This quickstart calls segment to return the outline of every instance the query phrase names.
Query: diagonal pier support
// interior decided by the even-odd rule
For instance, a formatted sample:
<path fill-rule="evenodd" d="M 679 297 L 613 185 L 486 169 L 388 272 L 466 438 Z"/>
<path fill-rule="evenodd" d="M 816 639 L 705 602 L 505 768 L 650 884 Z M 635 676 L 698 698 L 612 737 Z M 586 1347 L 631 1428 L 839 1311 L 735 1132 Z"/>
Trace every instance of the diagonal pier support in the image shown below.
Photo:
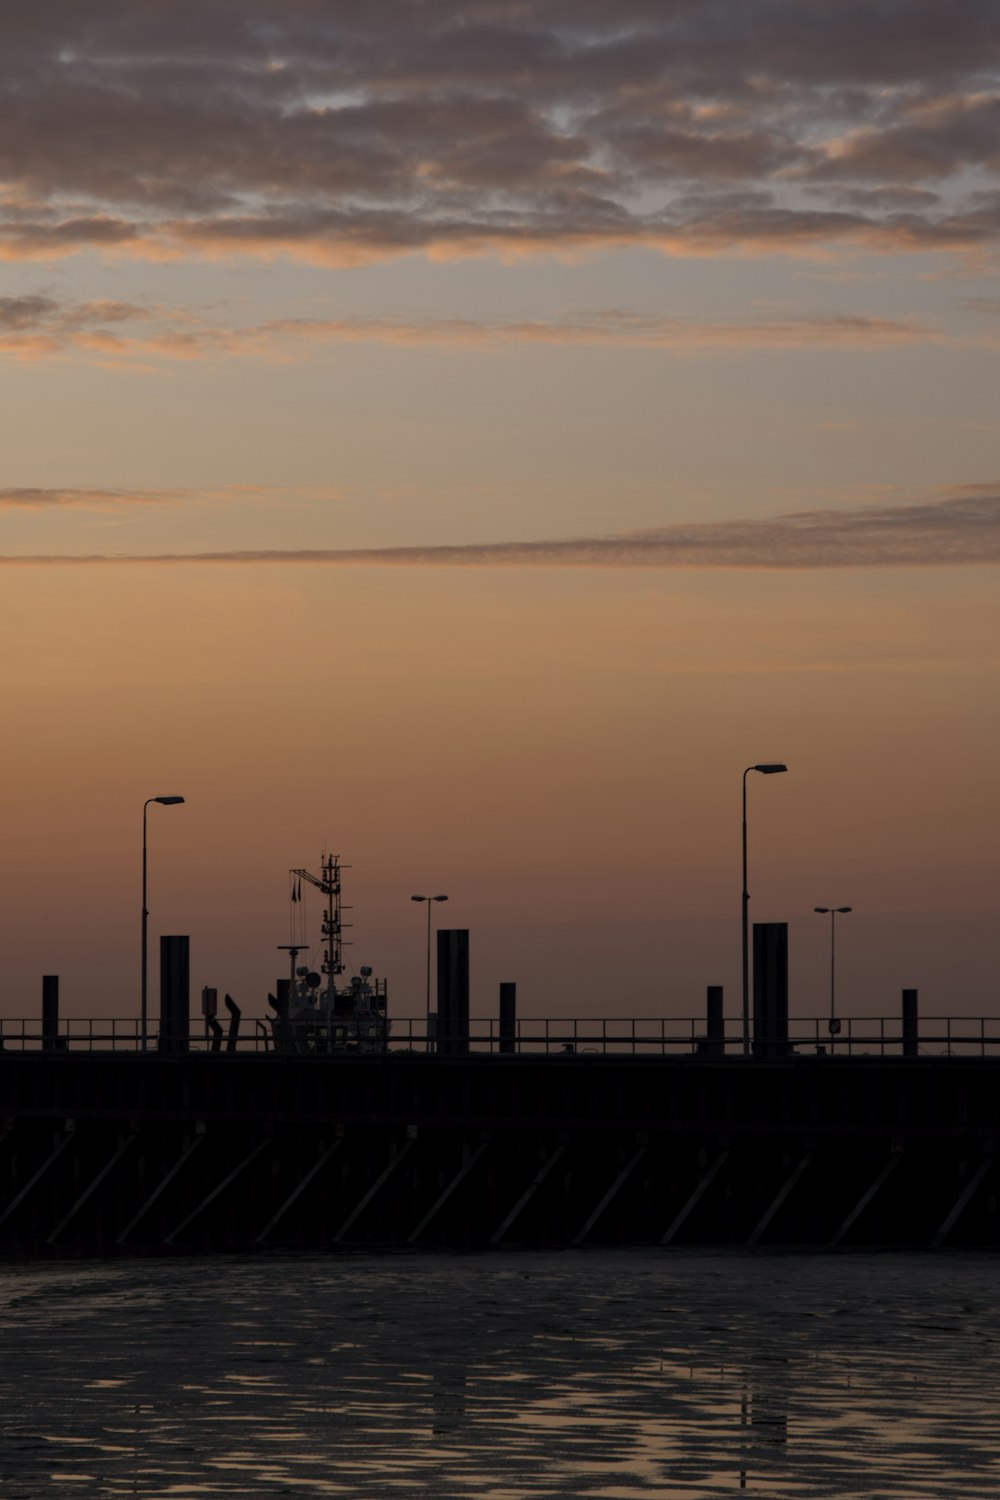
<path fill-rule="evenodd" d="M 134 1131 L 119 1138 L 116 1150 L 80 1195 L 47 1238 L 46 1243 L 54 1246 L 63 1231 L 90 1198 L 132 1145 L 136 1137 Z"/>
<path fill-rule="evenodd" d="M 178 1174 L 195 1151 L 205 1141 L 205 1132 L 203 1123 L 198 1121 L 197 1132 L 193 1140 L 189 1142 L 178 1159 L 145 1200 L 118 1236 L 116 1242 L 120 1245 L 124 1244 L 133 1230 Z"/>
<path fill-rule="evenodd" d="M 285 1199 L 264 1228 L 255 1238 L 255 1244 L 263 1244 L 271 1232 L 335 1153 L 342 1147 L 345 1136 L 341 1133 L 321 1152 L 320 1156 L 289 1195 Z"/>
<path fill-rule="evenodd" d="M 671 1244 L 697 1205 L 713 1183 L 717 1175 L 728 1160 L 731 1153 L 730 1148 L 722 1150 L 700 1180 L 662 1237 L 659 1243 L 663 1246 Z"/>
<path fill-rule="evenodd" d="M 220 1182 L 201 1201 L 164 1240 L 164 1244 L 172 1244 L 179 1235 L 264 1151 L 271 1144 L 271 1137 L 267 1136 L 255 1145 Z"/>
<path fill-rule="evenodd" d="M 75 1128 L 75 1121 L 68 1118 L 65 1122 L 65 1133 L 56 1143 L 49 1155 L 14 1198 L 0 1214 L 0 1225 L 6 1222 L 71 1142 Z"/>
<path fill-rule="evenodd" d="M 787 1199 L 813 1159 L 814 1150 L 807 1150 L 794 1167 L 772 1202 L 753 1230 L 747 1242 L 749 1247 L 757 1244 L 781 1207 Z"/>
<path fill-rule="evenodd" d="M 956 1223 L 991 1168 L 994 1158 L 992 1154 L 987 1154 L 975 1172 L 963 1188 L 955 1204 L 943 1222 L 931 1242 L 931 1248 L 936 1249 L 940 1247 Z"/>
<path fill-rule="evenodd" d="M 830 1247 L 834 1248 L 841 1244 L 847 1234 L 895 1170 L 901 1159 L 901 1151 L 895 1150 L 844 1220 L 830 1242 Z"/>
<path fill-rule="evenodd" d="M 588 1236 L 627 1180 L 636 1166 L 646 1153 L 648 1147 L 643 1143 L 635 1151 L 628 1161 L 622 1168 L 614 1181 L 571 1242 L 575 1246 L 583 1244 Z"/>
<path fill-rule="evenodd" d="M 434 1203 L 407 1238 L 407 1243 L 414 1243 L 419 1240 L 431 1223 L 461 1184 L 469 1175 L 490 1145 L 490 1139 L 486 1137 L 468 1157 Z"/>
<path fill-rule="evenodd" d="M 408 1136 L 401 1149 L 393 1146 L 389 1163 L 332 1237 L 332 1243 L 340 1243 L 364 1211 L 377 1195 L 415 1144 L 415 1127 L 410 1127 L 414 1133 Z"/>
<path fill-rule="evenodd" d="M 501 1243 L 524 1209 L 562 1157 L 567 1149 L 567 1143 L 562 1141 L 535 1174 L 532 1180 L 513 1208 L 490 1239 L 489 1244 L 494 1245 Z"/>

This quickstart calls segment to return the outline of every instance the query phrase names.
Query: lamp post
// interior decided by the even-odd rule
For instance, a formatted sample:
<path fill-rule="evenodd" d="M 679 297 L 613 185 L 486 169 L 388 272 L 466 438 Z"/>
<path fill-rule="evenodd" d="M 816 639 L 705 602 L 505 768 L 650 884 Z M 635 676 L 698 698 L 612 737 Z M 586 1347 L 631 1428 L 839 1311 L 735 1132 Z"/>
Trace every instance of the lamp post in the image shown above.
<path fill-rule="evenodd" d="M 779 763 L 761 763 L 745 768 L 742 779 L 742 1013 L 743 1053 L 746 1057 L 750 1052 L 749 962 L 749 941 L 748 908 L 749 900 L 747 858 L 747 777 L 751 771 L 767 775 L 787 772 L 787 765 Z"/>
<path fill-rule="evenodd" d="M 828 1028 L 831 1038 L 840 1032 L 840 1022 L 836 1019 L 835 1002 L 835 924 L 837 915 L 850 913 L 852 909 L 849 905 L 836 908 L 823 906 L 818 906 L 813 909 L 818 914 L 829 914 L 831 918 L 830 931 L 830 1014 Z"/>
<path fill-rule="evenodd" d="M 427 938 L 426 961 L 426 1017 L 425 1044 L 426 1050 L 430 1052 L 431 976 L 431 937 L 432 903 L 447 901 L 448 896 L 444 894 L 437 895 L 412 895 L 411 900 L 418 903 L 427 902 Z"/>
<path fill-rule="evenodd" d="M 148 807 L 153 803 L 167 806 L 181 804 L 185 801 L 184 796 L 157 796 L 146 800 L 143 807 L 141 944 L 141 1048 L 144 1053 L 147 1047 L 148 942 L 147 873 L 147 819 Z"/>

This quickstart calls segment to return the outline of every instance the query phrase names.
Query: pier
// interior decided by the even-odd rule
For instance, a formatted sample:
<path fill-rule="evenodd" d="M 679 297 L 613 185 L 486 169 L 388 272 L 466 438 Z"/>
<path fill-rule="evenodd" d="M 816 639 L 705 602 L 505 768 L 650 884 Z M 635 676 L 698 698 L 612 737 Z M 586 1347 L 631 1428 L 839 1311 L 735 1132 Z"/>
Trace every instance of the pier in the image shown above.
<path fill-rule="evenodd" d="M 460 1056 L 393 1048 L 380 1056 L 266 1051 L 249 1043 L 244 1050 L 141 1051 L 52 1035 L 14 1050 L 10 1022 L 0 1059 L 0 1250 L 7 1254 L 164 1253 L 372 1248 L 661 1245 L 931 1248 L 1000 1246 L 996 1144 L 1000 1136 L 1000 1060 L 986 1022 L 963 1033 L 966 1054 L 912 1055 L 900 1033 L 864 1055 L 791 1049 L 782 1057 L 710 1056 L 697 1036 L 682 1049 L 577 1048 L 554 1040 L 516 1051 L 476 1050 L 475 1030 Z"/>

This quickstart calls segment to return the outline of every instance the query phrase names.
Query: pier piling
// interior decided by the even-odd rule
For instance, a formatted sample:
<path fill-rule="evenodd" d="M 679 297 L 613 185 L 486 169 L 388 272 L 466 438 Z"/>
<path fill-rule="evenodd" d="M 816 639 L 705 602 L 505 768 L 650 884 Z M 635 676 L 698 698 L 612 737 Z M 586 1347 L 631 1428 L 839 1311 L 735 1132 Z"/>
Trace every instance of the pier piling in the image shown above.
<path fill-rule="evenodd" d="M 917 1057 L 919 1043 L 918 1036 L 919 1029 L 918 1012 L 918 990 L 914 988 L 902 990 L 902 1019 L 903 1055 L 907 1057 Z"/>
<path fill-rule="evenodd" d="M 515 1054 L 517 1045 L 516 1034 L 516 982 L 501 982 L 499 986 L 499 1050 L 501 1054 L 510 1055 Z"/>
<path fill-rule="evenodd" d="M 707 986 L 706 1001 L 706 1054 L 713 1057 L 723 1057 L 725 1053 L 724 995 L 723 986 Z"/>
<path fill-rule="evenodd" d="M 59 975 L 44 975 L 42 979 L 42 1049 L 47 1052 L 56 1051 L 59 1046 Z"/>
<path fill-rule="evenodd" d="M 438 1015 L 437 1052 L 446 1055 L 463 1055 L 469 1052 L 469 929 L 439 929 L 437 933 L 437 959 Z"/>
<path fill-rule="evenodd" d="M 788 1054 L 788 923 L 754 923 L 753 928 L 753 1054 L 759 1058 L 778 1058 Z"/>
<path fill-rule="evenodd" d="M 160 1026 L 159 1049 L 168 1053 L 183 1053 L 188 1051 L 190 1039 L 190 1014 L 189 999 L 190 941 L 187 935 L 164 936 L 160 940 Z"/>

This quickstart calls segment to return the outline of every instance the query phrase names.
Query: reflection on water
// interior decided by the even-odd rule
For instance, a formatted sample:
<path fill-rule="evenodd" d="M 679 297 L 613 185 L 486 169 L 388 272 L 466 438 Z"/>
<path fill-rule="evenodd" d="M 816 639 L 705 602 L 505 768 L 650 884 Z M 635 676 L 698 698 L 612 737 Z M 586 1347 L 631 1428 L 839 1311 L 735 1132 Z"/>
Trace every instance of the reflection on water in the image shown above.
<path fill-rule="evenodd" d="M 1000 1296 L 992 1257 L 830 1257 L 577 1252 L 466 1257 L 421 1256 L 185 1260 L 6 1268 L 0 1275 L 0 1493 L 7 1500 L 40 1500 L 48 1496 L 432 1497 L 436 1500 L 540 1500 L 552 1496 L 621 1500 L 758 1494 L 772 1500 L 934 1500 L 1000 1496 L 1000 1445 L 994 1407 L 1000 1376 Z"/>

